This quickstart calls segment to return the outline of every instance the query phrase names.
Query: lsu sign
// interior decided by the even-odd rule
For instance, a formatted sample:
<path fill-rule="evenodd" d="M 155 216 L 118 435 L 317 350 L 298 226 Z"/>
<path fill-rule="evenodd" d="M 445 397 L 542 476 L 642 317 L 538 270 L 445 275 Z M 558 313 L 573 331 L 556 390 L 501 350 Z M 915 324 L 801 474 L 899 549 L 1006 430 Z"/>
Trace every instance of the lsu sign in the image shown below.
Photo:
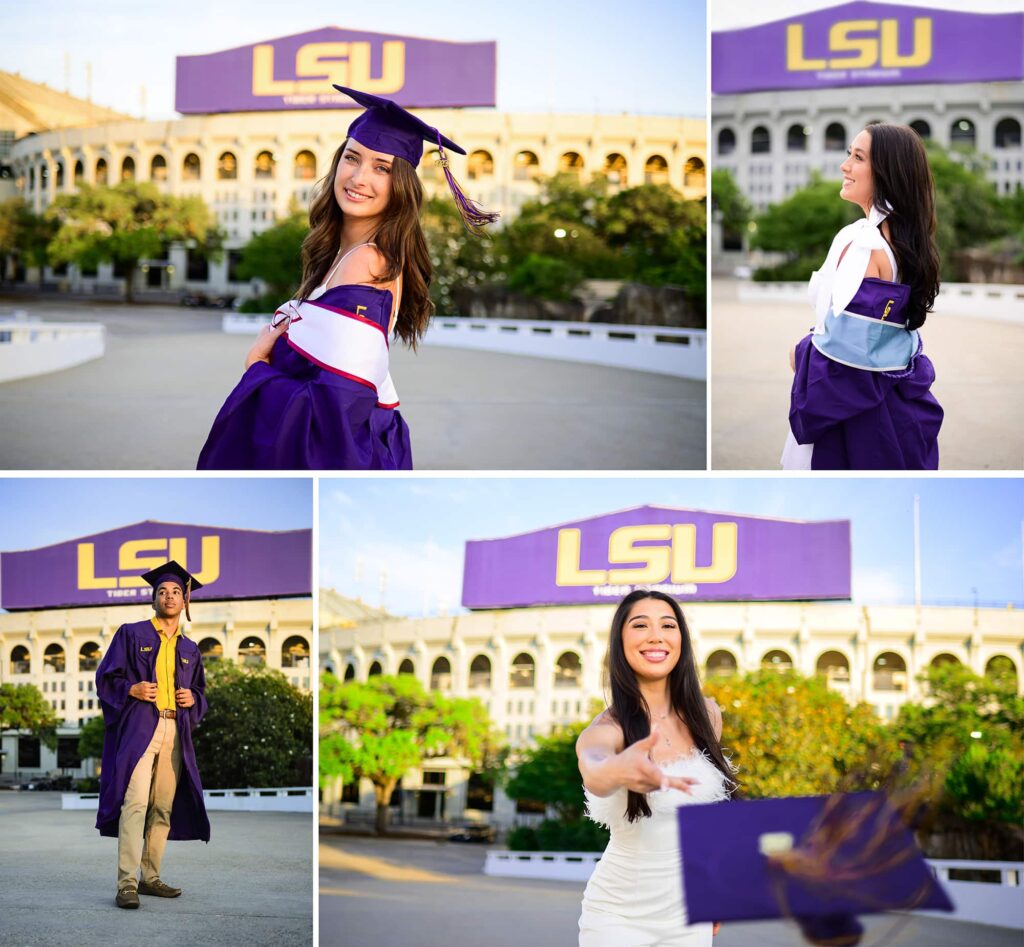
<path fill-rule="evenodd" d="M 471 541 L 466 544 L 462 605 L 473 609 L 556 604 L 588 604 L 615 600 L 638 587 L 654 587 L 683 600 L 772 600 L 849 599 L 851 584 L 850 524 L 847 520 L 809 523 L 651 506 L 641 507 L 502 539 Z"/>
<path fill-rule="evenodd" d="M 326 28 L 205 55 L 176 57 L 176 110 L 189 115 L 221 112 L 359 107 L 332 87 L 335 83 L 390 98 L 406 107 L 446 107 L 491 106 L 495 105 L 496 43 L 458 43 L 332 28 Z"/>
<path fill-rule="evenodd" d="M 197 601 L 311 595 L 311 530 L 264 532 L 145 521 L 137 524 L 35 550 L 0 553 L 0 607 L 15 610 L 149 602 L 152 591 L 140 575 L 174 558 L 205 586 L 192 594 Z"/>
<path fill-rule="evenodd" d="M 1019 80 L 1024 77 L 1024 13 L 981 14 L 859 1 L 751 28 L 712 34 L 712 92 L 718 94 L 774 90 L 922 83 L 957 83 Z"/>

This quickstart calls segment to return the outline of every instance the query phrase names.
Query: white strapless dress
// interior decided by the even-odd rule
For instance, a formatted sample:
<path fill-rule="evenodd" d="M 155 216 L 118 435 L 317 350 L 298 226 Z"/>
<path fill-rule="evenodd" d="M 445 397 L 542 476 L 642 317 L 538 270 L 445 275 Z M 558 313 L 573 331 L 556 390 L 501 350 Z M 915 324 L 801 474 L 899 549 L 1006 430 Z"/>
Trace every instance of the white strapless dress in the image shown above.
<path fill-rule="evenodd" d="M 682 890 L 682 860 L 674 812 L 681 805 L 719 801 L 729 798 L 726 779 L 705 753 L 695 750 L 690 754 L 660 765 L 668 775 L 692 777 L 700 781 L 689 794 L 673 789 L 647 794 L 652 816 L 630 823 L 625 816 L 627 796 L 625 788 L 605 798 L 586 793 L 588 817 L 610 828 L 611 838 L 585 889 L 579 926 L 579 947 L 712 947 L 712 925 L 707 923 L 688 926 Z"/>

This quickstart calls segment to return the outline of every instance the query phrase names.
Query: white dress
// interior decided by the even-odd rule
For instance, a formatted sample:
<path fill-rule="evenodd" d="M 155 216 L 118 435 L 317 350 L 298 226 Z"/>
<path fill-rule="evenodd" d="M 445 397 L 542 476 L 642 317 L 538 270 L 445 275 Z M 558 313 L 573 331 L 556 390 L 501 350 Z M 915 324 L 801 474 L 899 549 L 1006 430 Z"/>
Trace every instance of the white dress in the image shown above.
<path fill-rule="evenodd" d="M 697 750 L 660 766 L 670 776 L 690 776 L 700 781 L 689 794 L 673 789 L 649 793 L 647 798 L 653 815 L 630 823 L 626 818 L 627 793 L 624 788 L 605 798 L 586 793 L 588 817 L 610 828 L 611 838 L 585 889 L 580 920 L 579 947 L 711 947 L 713 926 L 708 923 L 687 926 L 682 890 L 682 861 L 675 812 L 680 805 L 727 800 L 726 779 L 706 754 Z"/>

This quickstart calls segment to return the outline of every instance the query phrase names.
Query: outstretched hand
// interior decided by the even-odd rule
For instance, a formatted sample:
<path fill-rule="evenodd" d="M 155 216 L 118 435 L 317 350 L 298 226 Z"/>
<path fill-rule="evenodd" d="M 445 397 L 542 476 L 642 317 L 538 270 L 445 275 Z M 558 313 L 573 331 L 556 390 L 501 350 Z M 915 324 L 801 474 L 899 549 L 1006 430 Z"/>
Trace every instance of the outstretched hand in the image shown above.
<path fill-rule="evenodd" d="M 667 775 L 651 758 L 651 753 L 659 740 L 659 734 L 656 728 L 652 728 L 651 735 L 632 744 L 616 756 L 615 761 L 622 785 L 629 790 L 640 793 L 645 793 L 672 788 L 690 794 L 692 786 L 698 784 L 699 780 L 689 777 Z"/>
<path fill-rule="evenodd" d="M 246 355 L 245 366 L 246 370 L 259 360 L 269 364 L 272 350 L 277 340 L 287 329 L 290 322 L 290 317 L 286 317 L 275 326 L 269 324 L 263 327 L 257 340 Z"/>

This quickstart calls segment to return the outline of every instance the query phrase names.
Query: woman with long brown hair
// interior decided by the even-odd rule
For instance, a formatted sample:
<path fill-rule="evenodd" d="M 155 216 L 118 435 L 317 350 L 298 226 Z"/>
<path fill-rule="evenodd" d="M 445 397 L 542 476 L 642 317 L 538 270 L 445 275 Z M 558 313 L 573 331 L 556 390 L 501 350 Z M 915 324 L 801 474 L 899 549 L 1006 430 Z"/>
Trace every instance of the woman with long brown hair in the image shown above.
<path fill-rule="evenodd" d="M 425 332 L 433 309 L 428 293 L 432 267 L 420 221 L 423 193 L 415 169 L 422 155 L 424 139 L 437 146 L 446 177 L 467 228 L 475 233 L 498 216 L 483 211 L 463 195 L 449 170 L 445 148 L 465 155 L 462 148 L 392 101 L 336 85 L 367 109 L 350 124 L 346 139 L 335 152 L 328 175 L 318 183 L 310 208 L 310 231 L 302 246 L 303 277 L 296 298 L 282 305 L 248 353 L 245 373 L 220 410 L 198 460 L 199 469 L 412 469 L 412 457 L 408 429 L 398 410 L 399 402 L 388 369 L 388 340 L 395 336 L 413 348 Z"/>
<path fill-rule="evenodd" d="M 791 393 L 790 432 L 781 458 L 785 469 L 938 469 L 937 437 L 944 413 L 930 390 L 936 374 L 923 349 L 919 332 L 939 290 L 939 256 L 935 241 L 936 224 L 934 186 L 924 146 L 916 132 L 908 126 L 878 123 L 867 126 L 855 137 L 840 170 L 844 177 L 839 196 L 863 209 L 864 218 L 840 230 L 823 265 L 811 278 L 810 293 L 817 324 L 790 355 L 795 375 Z"/>
<path fill-rule="evenodd" d="M 681 894 L 681 861 L 674 809 L 684 804 L 725 800 L 734 786 L 732 770 L 721 749 L 722 714 L 714 700 L 703 698 L 686 621 L 676 600 L 658 591 L 636 590 L 623 598 L 612 619 L 607 664 L 611 703 L 578 738 L 576 749 L 587 800 L 588 816 L 610 828 L 611 838 L 585 890 L 580 923 L 580 947 L 707 947 L 711 943 L 712 925 L 687 925 Z"/>

